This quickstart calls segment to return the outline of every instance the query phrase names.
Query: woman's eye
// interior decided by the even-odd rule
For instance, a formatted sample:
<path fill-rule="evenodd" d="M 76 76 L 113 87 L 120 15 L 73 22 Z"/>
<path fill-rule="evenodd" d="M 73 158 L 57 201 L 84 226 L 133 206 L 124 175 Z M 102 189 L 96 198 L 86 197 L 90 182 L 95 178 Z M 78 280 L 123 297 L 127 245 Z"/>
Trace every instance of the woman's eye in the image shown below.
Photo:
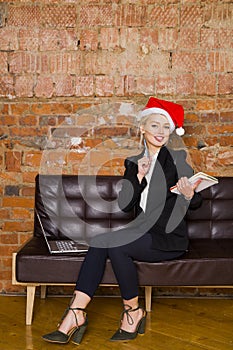
<path fill-rule="evenodd" d="M 153 124 L 152 123 L 151 127 L 155 128 L 159 126 L 157 124 Z"/>
<path fill-rule="evenodd" d="M 170 129 L 170 126 L 165 126 L 165 129 Z"/>

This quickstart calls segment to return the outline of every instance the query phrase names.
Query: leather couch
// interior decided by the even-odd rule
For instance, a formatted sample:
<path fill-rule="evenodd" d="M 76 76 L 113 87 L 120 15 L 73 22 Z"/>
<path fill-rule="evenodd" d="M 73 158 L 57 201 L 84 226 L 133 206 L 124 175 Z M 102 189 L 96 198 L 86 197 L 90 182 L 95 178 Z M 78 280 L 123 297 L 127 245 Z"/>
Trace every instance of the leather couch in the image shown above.
<path fill-rule="evenodd" d="M 121 176 L 97 176 L 53 175 L 37 175 L 35 183 L 35 209 L 41 218 L 41 225 L 35 214 L 33 236 L 17 253 L 13 253 L 13 284 L 27 286 L 26 324 L 31 324 L 32 320 L 35 291 L 37 286 L 41 287 L 42 296 L 45 297 L 45 288 L 49 285 L 73 285 L 76 281 L 85 253 L 50 254 L 43 236 L 41 226 L 42 225 L 47 236 L 62 239 L 68 236 L 87 241 L 98 233 L 121 227 L 134 218 L 134 213 L 123 213 L 117 206 L 117 196 L 120 186 Z M 177 260 L 154 263 L 136 262 L 138 270 L 140 286 L 145 286 L 146 309 L 150 312 L 152 287 L 163 286 L 229 287 L 233 287 L 233 177 L 221 177 L 218 184 L 202 191 L 203 201 L 201 208 L 187 213 L 188 231 L 190 239 L 189 251 L 183 257 Z M 104 285 L 116 285 L 117 283 L 109 261 L 108 260 L 102 283 Z"/>

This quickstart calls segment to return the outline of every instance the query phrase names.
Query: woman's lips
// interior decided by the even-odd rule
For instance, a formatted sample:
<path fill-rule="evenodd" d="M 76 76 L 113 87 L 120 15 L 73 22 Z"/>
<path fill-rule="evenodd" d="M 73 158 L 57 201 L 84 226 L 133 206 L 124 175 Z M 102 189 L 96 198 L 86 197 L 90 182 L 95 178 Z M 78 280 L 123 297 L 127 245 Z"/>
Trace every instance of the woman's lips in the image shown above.
<path fill-rule="evenodd" d="M 164 139 L 164 137 L 160 136 L 154 136 L 155 140 L 159 142 L 162 142 Z"/>

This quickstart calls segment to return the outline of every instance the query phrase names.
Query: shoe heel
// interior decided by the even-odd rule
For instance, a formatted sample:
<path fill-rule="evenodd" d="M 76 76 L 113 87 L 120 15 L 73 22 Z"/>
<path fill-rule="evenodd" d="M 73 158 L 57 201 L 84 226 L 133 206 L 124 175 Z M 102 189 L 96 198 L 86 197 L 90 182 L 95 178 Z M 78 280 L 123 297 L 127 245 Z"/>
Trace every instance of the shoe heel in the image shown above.
<path fill-rule="evenodd" d="M 144 316 L 141 320 L 139 325 L 138 328 L 137 333 L 140 334 L 144 334 L 145 332 L 146 320 L 146 316 Z"/>
<path fill-rule="evenodd" d="M 82 339 L 87 327 L 87 321 L 77 329 L 74 333 L 72 339 L 72 343 L 79 345 L 81 343 Z"/>

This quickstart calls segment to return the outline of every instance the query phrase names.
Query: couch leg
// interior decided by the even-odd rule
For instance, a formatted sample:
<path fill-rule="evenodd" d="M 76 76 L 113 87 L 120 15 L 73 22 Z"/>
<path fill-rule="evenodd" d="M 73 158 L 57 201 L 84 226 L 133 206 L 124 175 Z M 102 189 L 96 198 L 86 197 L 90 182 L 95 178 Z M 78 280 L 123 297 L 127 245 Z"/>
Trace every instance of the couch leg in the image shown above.
<path fill-rule="evenodd" d="M 151 307 L 152 291 L 152 286 L 145 286 L 145 303 L 146 311 L 149 312 L 151 311 Z"/>
<path fill-rule="evenodd" d="M 26 312 L 26 325 L 31 325 L 32 323 L 32 319 L 34 303 L 35 296 L 36 286 L 27 286 L 27 295 Z"/>
<path fill-rule="evenodd" d="M 46 297 L 47 286 L 45 285 L 41 285 L 41 299 L 45 299 Z"/>

